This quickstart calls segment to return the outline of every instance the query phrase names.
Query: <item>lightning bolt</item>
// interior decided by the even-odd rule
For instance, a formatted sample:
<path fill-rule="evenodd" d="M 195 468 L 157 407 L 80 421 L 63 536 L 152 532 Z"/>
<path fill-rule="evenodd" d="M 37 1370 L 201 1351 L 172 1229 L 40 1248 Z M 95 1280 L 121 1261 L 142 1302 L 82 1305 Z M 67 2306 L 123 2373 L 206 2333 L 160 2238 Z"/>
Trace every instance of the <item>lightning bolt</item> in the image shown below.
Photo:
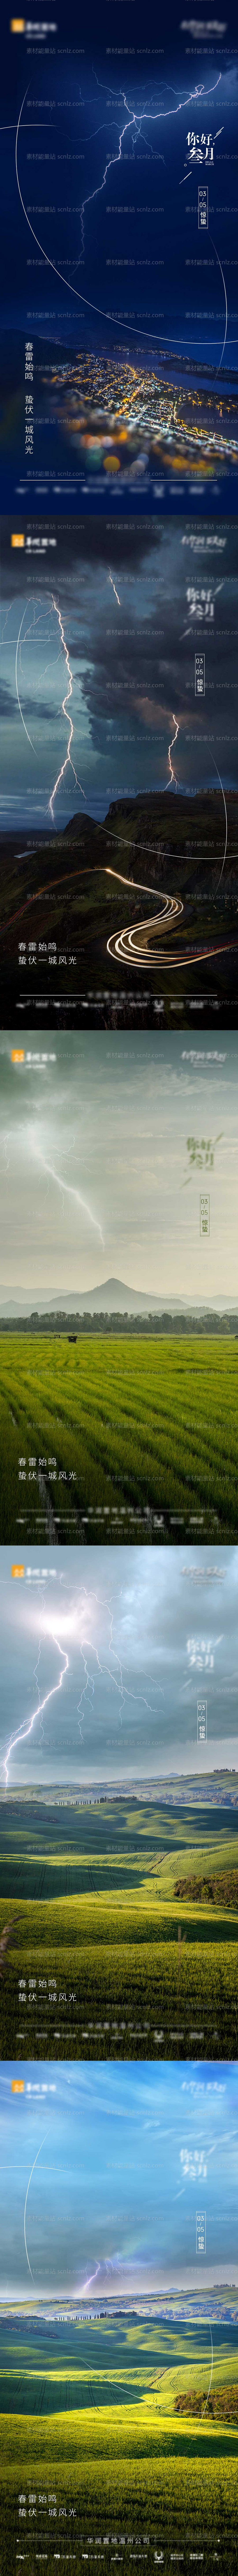
<path fill-rule="evenodd" d="M 66 1193 L 72 1196 L 88 1216 L 91 1224 L 99 1234 L 102 1245 L 104 1240 L 100 1224 L 98 1220 L 93 1215 L 89 1206 L 75 1185 L 70 1184 L 60 1177 L 52 1166 L 50 1165 L 38 1148 L 38 1159 L 42 1164 L 43 1169 L 52 1177 L 62 1194 Z"/>
<path fill-rule="evenodd" d="M 15 158 L 17 183 L 20 200 L 27 225 L 46 264 L 63 284 L 68 294 L 71 293 L 88 310 L 94 311 L 104 319 L 114 320 L 114 314 L 105 314 L 105 309 L 96 306 L 92 299 L 87 298 L 66 279 L 63 272 L 58 271 L 56 264 L 45 251 L 43 246 L 32 225 L 23 200 L 18 174 L 17 154 L 18 138 L 24 104 L 29 91 L 29 84 L 22 101 L 17 124 Z M 197 86 L 183 100 L 179 101 L 174 109 L 154 111 L 152 121 L 157 124 L 162 118 L 167 119 L 178 115 L 182 108 L 201 97 L 204 101 L 218 85 L 221 78 L 221 72 L 216 82 L 209 85 L 208 93 L 204 89 L 204 84 Z M 137 139 L 137 127 L 140 134 L 142 121 L 151 121 L 151 112 L 144 109 L 141 110 L 140 116 L 132 112 L 131 117 L 128 109 L 130 125 L 135 124 L 135 139 Z M 119 153 L 112 157 L 106 168 L 100 188 L 92 192 L 92 196 L 97 196 L 106 182 L 107 170 L 112 164 L 112 160 L 121 160 L 121 144 L 124 132 L 129 129 L 125 126 L 119 138 Z M 138 330 L 137 337 L 144 340 L 153 339 L 160 346 L 157 334 Z M 134 325 L 127 324 L 127 334 L 134 335 Z M 125 325 L 119 321 L 117 327 L 125 332 Z M 84 205 L 81 210 L 81 223 L 84 212 Z M 89 197 L 84 204 L 91 202 Z M 124 103 L 127 109 L 127 103 L 124 97 Z"/>
<path fill-rule="evenodd" d="M 114 592 L 114 594 L 118 603 L 118 605 L 121 605 L 118 593 L 117 592 L 113 579 L 110 569 L 109 571 L 108 578 L 110 582 Z"/>
<path fill-rule="evenodd" d="M 156 124 L 161 121 L 168 121 L 173 116 L 179 115 L 183 107 L 211 94 L 204 92 L 204 85 L 200 84 L 185 100 L 179 100 L 176 106 L 171 108 L 158 110 L 144 105 L 137 111 L 131 110 L 125 93 L 121 93 L 123 103 L 126 113 L 126 120 L 118 136 L 119 149 L 107 159 L 101 182 L 87 197 L 82 203 L 80 215 L 82 242 L 82 249 L 85 249 L 84 219 L 86 207 L 94 201 L 104 189 L 110 168 L 120 164 L 122 156 L 122 144 L 125 136 L 132 131 L 132 142 L 133 150 L 140 137 L 143 124 Z M 103 88 L 103 84 L 99 83 L 97 74 L 95 74 L 97 86 Z M 211 86 L 217 88 L 221 78 L 220 74 L 216 83 Z M 153 145 L 149 147 L 153 154 Z"/>
<path fill-rule="evenodd" d="M 58 618 L 61 640 L 65 656 L 68 685 L 62 703 L 62 710 L 69 727 L 68 745 L 65 758 L 53 788 L 48 808 L 53 824 L 54 822 L 54 800 L 68 764 L 70 765 L 75 781 L 86 802 L 85 792 L 78 778 L 73 760 L 71 758 L 71 747 L 73 736 L 73 726 L 72 717 L 68 711 L 68 702 L 72 699 L 73 677 L 69 659 L 69 653 L 65 638 L 62 618 L 60 609 L 52 593 L 53 607 Z"/>
<path fill-rule="evenodd" d="M 23 1721 L 16 1734 L 11 1736 L 3 1765 L 6 1787 L 8 1780 L 8 1765 L 11 1753 L 14 1751 L 19 1742 L 26 1740 L 31 1734 L 36 1716 L 42 1713 L 46 1705 L 52 1697 L 61 1689 L 68 1663 L 68 1657 L 65 1650 L 61 1649 L 59 1642 L 52 1631 L 53 1641 L 56 1645 L 59 1654 L 64 1653 L 64 1664 L 58 1682 L 47 1692 L 42 1700 L 38 1697 L 37 1707 L 33 1711 L 30 1720 L 27 1724 Z"/>
<path fill-rule="evenodd" d="M 83 1720 L 88 1707 L 94 1712 L 95 1681 L 87 1659 L 87 1652 L 95 1659 L 96 1675 L 112 1684 L 119 1700 L 121 1721 L 126 1701 L 135 1709 L 142 1707 L 148 1716 L 153 1718 L 155 1714 L 155 1704 L 148 1699 L 146 1691 L 134 1689 L 123 1676 L 121 1657 L 118 1649 L 114 1645 L 112 1632 L 114 1615 L 111 1600 L 92 1591 L 93 1604 L 99 1612 L 106 1611 L 108 1618 L 109 1635 L 108 1642 L 109 1662 L 106 1654 L 101 1662 L 97 1646 L 89 1631 L 79 1643 L 79 1651 L 84 1671 L 84 1675 L 78 1708 L 80 1741 L 83 1745 Z M 21 1725 L 11 1736 L 2 1765 L 5 1775 L 5 1786 L 8 1780 L 8 1766 L 11 1754 L 19 1743 L 26 1740 L 32 1733 L 36 1717 L 42 1716 L 45 1706 L 62 1687 L 66 1670 L 69 1669 L 69 1658 L 51 1628 L 49 1633 L 64 1660 L 58 1681 L 41 1699 L 37 1679 L 37 1671 L 41 1650 L 41 1638 L 40 1634 L 37 1662 L 34 1668 L 34 1676 L 38 1690 L 38 1700 L 29 1720 Z M 84 1584 L 80 1593 L 87 1612 L 91 1596 Z M 156 1683 L 156 1707 L 159 1694 L 164 1697 L 164 1688 Z M 60 1575 L 60 1584 L 67 1592 L 69 1588 L 65 1576 Z M 110 1656 L 119 1669 L 112 1671 Z M 43 1627 L 43 1636 L 49 1632 Z M 42 1613 L 42 1596 L 40 1592 L 41 1611 Z"/>
<path fill-rule="evenodd" d="M 175 727 L 175 733 L 168 748 L 169 776 L 167 783 L 167 788 L 173 780 L 176 790 L 178 784 L 175 772 L 171 760 L 171 753 L 175 743 L 176 743 L 179 727 L 178 723 L 173 713 L 173 720 Z"/>
<path fill-rule="evenodd" d="M 90 2276 L 86 2275 L 86 2282 L 83 2284 L 81 2292 L 76 2294 L 78 2295 L 85 2296 L 90 2287 L 96 2280 L 101 2269 L 100 2261 L 94 2274 Z"/>

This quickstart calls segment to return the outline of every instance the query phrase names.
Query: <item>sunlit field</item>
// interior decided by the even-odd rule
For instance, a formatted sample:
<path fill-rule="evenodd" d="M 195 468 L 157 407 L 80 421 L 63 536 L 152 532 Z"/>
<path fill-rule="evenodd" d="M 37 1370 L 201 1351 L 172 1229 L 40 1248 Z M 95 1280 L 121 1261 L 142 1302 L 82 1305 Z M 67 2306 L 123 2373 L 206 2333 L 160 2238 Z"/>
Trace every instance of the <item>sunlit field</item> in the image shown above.
<path fill-rule="evenodd" d="M 87 2566 L 122 2564 L 128 2569 L 139 2562 L 152 2576 L 158 2564 L 167 2572 L 179 2560 L 187 2574 L 193 2559 L 211 2576 L 217 2562 L 222 2576 L 236 2569 L 236 2507 L 238 2434 L 236 2301 L 225 2297 L 223 2320 L 212 2322 L 212 2372 L 210 2321 L 180 2319 L 171 2317 L 145 2315 L 81 2320 L 42 2315 L 27 2308 L 6 2314 L 0 2322 L 0 2382 L 2 2469 L 2 2576 L 10 2576 L 23 2551 L 31 2569 L 37 2549 L 37 2563 L 46 2562 L 52 2576 L 58 2550 L 77 2573 Z"/>
<path fill-rule="evenodd" d="M 30 1830 L 23 1803 L 16 1811 L 12 1801 L 10 1817 L 3 1805 L 3 1851 L 0 1867 L 0 1936 L 5 1922 L 14 1934 L 14 1944 L 9 1944 L 0 1991 L 1 2052 L 4 2057 L 22 2056 L 23 2044 L 29 2057 L 58 2055 L 100 2059 L 190 2057 L 234 2059 L 237 2055 L 238 1909 L 238 1839 L 231 1811 L 225 1836 L 224 1817 L 181 1809 L 180 1816 L 151 1807 L 136 1811 L 122 1807 L 120 1824 L 115 1806 L 106 1808 L 106 1829 L 98 1810 L 93 1830 L 90 1811 L 75 1811 L 76 1851 L 64 1852 L 64 1831 L 68 1835 L 68 1812 L 48 1811 L 35 1807 L 31 1831 L 43 1847 L 29 1850 Z M 50 1851 L 50 1832 L 54 1833 L 54 1815 L 63 1849 Z M 114 1836 L 124 1838 L 125 1849 L 113 1848 Z M 136 1849 L 127 1848 L 127 1838 L 135 1840 Z M 29 1983 L 35 1974 L 34 2000 Z M 72 1836 L 73 1812 L 69 1810 Z"/>

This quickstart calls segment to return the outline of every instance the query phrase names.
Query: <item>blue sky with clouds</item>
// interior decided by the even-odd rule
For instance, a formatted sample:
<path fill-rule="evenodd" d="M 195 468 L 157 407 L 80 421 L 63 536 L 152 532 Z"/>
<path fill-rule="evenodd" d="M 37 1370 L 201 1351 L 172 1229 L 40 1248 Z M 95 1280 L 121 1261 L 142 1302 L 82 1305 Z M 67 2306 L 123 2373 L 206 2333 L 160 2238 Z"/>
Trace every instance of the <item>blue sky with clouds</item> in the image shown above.
<path fill-rule="evenodd" d="M 1 2205 L 1 2298 L 88 2297 L 107 2291 L 108 2295 L 158 2291 L 166 2287 L 204 2287 L 223 2280 L 238 2282 L 237 2170 L 238 2099 L 237 2067 L 167 2063 L 162 2066 L 20 2065 L 2 2064 L 0 2075 Z M 206 2254 L 196 2249 L 196 2216 L 206 2213 Z M 11 2085 L 20 2080 L 25 2090 L 15 2093 Z"/>

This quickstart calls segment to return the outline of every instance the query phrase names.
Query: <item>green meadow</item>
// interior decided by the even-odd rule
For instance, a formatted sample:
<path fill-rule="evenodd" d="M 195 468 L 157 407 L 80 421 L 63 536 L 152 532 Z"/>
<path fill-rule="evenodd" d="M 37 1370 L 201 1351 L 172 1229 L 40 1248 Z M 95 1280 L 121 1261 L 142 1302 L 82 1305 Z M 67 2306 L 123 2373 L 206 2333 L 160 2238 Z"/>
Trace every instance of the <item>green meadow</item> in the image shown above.
<path fill-rule="evenodd" d="M 9 1943 L 0 1990 L 1 2053 L 5 2057 L 55 2055 L 101 2058 L 237 2057 L 238 1901 L 238 1836 L 234 1811 L 187 1807 L 175 1809 L 108 1804 L 104 1811 L 63 1809 L 20 1805 L 2 1808 L 0 1883 L 0 1936 L 5 1924 L 14 1931 L 14 1944 Z"/>
<path fill-rule="evenodd" d="M 14 2428 L 19 2417 L 34 2418 L 37 2445 L 39 2416 L 44 2423 L 47 2448 L 48 2417 L 79 2416 L 78 2438 L 81 2451 L 93 2452 L 94 2441 L 106 2459 L 111 2439 L 114 2453 L 140 2456 L 148 2450 L 153 2458 L 162 2434 L 162 2451 L 166 2439 L 180 2438 L 179 2408 L 184 2410 L 185 2431 L 196 2404 L 199 2437 L 205 2446 L 208 2424 L 226 2424 L 231 2432 L 238 2427 L 238 2330 L 235 2298 L 230 2309 L 226 2293 L 223 2322 L 216 2313 L 211 2332 L 208 2316 L 184 2319 L 184 2306 L 180 2318 L 168 2317 L 158 2313 L 74 2318 L 70 2312 L 40 2314 L 26 2305 L 0 2319 L 0 2414 L 7 2413 Z M 68 2426 L 69 2445 L 76 2429 L 76 2422 Z M 98 2426 L 92 2423 L 92 2413 L 100 2416 Z M 10 2443 L 19 2438 L 15 2427 Z"/>
<path fill-rule="evenodd" d="M 49 2565 L 55 2565 L 55 2551 L 70 2541 L 76 2567 L 109 2553 L 109 2564 L 122 2556 L 127 2566 L 139 2559 L 151 2569 L 158 2563 L 171 2567 L 171 2551 L 182 2552 L 185 2569 L 191 2564 L 191 2550 L 210 2571 L 217 2546 L 220 2569 L 236 2566 L 236 2508 L 238 2436 L 237 2329 L 230 2316 L 212 2327 L 213 2346 L 212 2363 L 213 2414 L 208 2412 L 211 2375 L 211 2336 L 209 2323 L 169 2324 L 163 2319 L 121 2319 L 79 2324 L 33 2318 L 26 2312 L 1 2322 L 0 2428 L 3 2465 L 3 2576 L 10 2570 L 10 2538 L 17 2529 L 17 2493 L 24 2505 L 19 2548 L 26 2547 L 32 2515 L 38 2528 L 29 2534 L 43 2556 L 47 2538 Z M 48 2530 L 52 2514 L 58 2531 Z"/>
<path fill-rule="evenodd" d="M 145 1543 L 164 1543 L 168 1514 L 171 1543 L 177 1543 L 181 1531 L 194 1529 L 197 1514 L 203 1538 L 231 1542 L 237 1534 L 238 1417 L 236 1340 L 223 1336 L 126 1336 L 81 1335 L 73 1347 L 65 1335 L 7 1333 L 0 1336 L 0 1400 L 1 1542 L 12 1543 L 42 1536 L 85 1537 L 103 1532 L 104 1540 L 126 1538 L 142 1528 Z M 37 1461 L 34 1470 L 28 1468 L 31 1456 Z M 25 1460 L 25 1468 L 19 1473 L 19 1458 Z M 42 1485 L 39 1461 L 44 1460 Z"/>

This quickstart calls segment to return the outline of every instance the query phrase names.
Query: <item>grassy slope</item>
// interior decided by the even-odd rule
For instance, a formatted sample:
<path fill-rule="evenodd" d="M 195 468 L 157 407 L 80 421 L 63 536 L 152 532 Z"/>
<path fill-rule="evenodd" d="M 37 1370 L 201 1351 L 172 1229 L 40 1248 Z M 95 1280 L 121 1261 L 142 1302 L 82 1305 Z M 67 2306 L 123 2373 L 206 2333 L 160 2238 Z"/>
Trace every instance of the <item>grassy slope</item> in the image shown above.
<path fill-rule="evenodd" d="M 96 2512 L 128 2512 L 130 2530 L 139 2510 L 147 2513 L 147 2529 L 153 2526 L 153 2515 L 159 2512 L 169 2527 L 176 2514 L 180 2531 L 189 2516 L 208 2516 L 209 2528 L 226 2513 L 233 2526 L 236 2499 L 238 2432 L 210 2421 L 206 2412 L 200 2425 L 189 2417 L 176 2418 L 174 2410 L 178 2387 L 185 2392 L 186 2382 L 200 2392 L 201 2415 L 210 2382 L 209 2330 L 202 2327 L 203 2359 L 197 2357 L 197 2329 L 162 2328 L 168 2368 L 161 2369 L 161 2329 L 151 2321 L 146 2331 L 149 2378 L 145 2391 L 145 2365 L 132 2369 L 128 2404 L 128 2369 L 117 2373 L 112 2364 L 112 2329 L 103 2327 L 108 2343 L 108 2376 L 106 2380 L 89 2355 L 91 2403 L 87 2404 L 88 2378 L 81 2369 L 80 2406 L 72 2407 L 70 2400 L 78 2388 L 78 2371 L 67 2365 L 67 2400 L 65 2404 L 65 2372 L 46 2370 L 49 2401 L 55 2405 L 55 2413 L 27 2413 L 27 2404 L 41 2409 L 44 2384 L 40 2370 L 25 2375 L 23 2410 L 18 2416 L 8 2411 L 14 2402 L 14 2375 L 5 2374 L 4 2400 L 7 2410 L 0 2419 L 0 2432 L 6 2464 L 6 2496 L 14 2498 L 16 2474 L 25 2481 L 43 2482 L 44 2471 L 59 2493 L 59 2477 L 63 2472 L 63 2491 L 66 2496 L 73 2473 L 74 2500 L 80 2497 L 81 2511 L 95 2512 L 95 2461 L 96 2465 Z M 237 2357 L 228 2328 L 213 2355 L 214 2386 L 218 2391 L 236 2383 Z M 143 2335 L 143 2327 L 131 2321 L 123 2328 L 123 2343 L 134 2355 Z M 77 2349 L 82 2352 L 82 2332 L 80 2328 Z M 98 2329 L 94 2330 L 94 2353 L 98 2343 Z"/>
<path fill-rule="evenodd" d="M 53 2380 L 44 2330 L 41 2371 L 25 2375 L 24 2412 L 11 2416 L 14 2393 L 5 2373 L 4 2412 L 1 2417 L 3 2576 L 12 2576 L 16 2539 L 19 2534 L 18 2488 L 33 2488 L 38 2499 L 44 2486 L 55 2493 L 57 2512 L 66 2505 L 74 2509 L 73 2541 L 69 2522 L 67 2540 L 76 2552 L 75 2569 L 80 2570 L 82 2549 L 98 2553 L 98 2533 L 112 2533 L 114 2555 L 116 2519 L 122 2517 L 125 2565 L 133 2543 L 137 2561 L 145 2531 L 153 2553 L 163 2547 L 164 2576 L 171 2563 L 171 2548 L 184 2551 L 186 2567 L 191 2547 L 198 2553 L 205 2544 L 204 2564 L 213 2570 L 213 2548 L 218 2539 L 220 2576 L 236 2566 L 237 2433 L 208 2420 L 207 2412 L 200 2426 L 188 2418 L 174 2418 L 174 2406 L 178 2385 L 185 2390 L 186 2379 L 199 2390 L 202 2410 L 210 2379 L 209 2326 L 199 2328 L 200 2363 L 197 2326 L 161 2325 L 158 2320 L 119 2320 L 115 2341 L 122 2354 L 121 2379 L 113 2367 L 114 2329 L 105 2319 L 103 2325 L 67 2332 L 67 2355 L 77 2340 L 81 2381 L 80 2401 L 85 2392 L 86 2404 L 72 2409 L 69 2401 L 78 2385 L 70 2360 L 66 2361 L 68 2401 L 65 2407 L 64 2362 L 61 2356 L 61 2381 L 55 2368 Z M 219 2389 L 235 2382 L 237 2363 L 235 2345 L 236 2331 L 225 2322 L 224 2330 L 214 2329 L 214 2385 Z M 55 2414 L 28 2413 L 26 2403 L 42 2405 L 42 2371 L 46 2370 L 49 2394 L 55 2405 Z M 27 2335 L 23 2320 L 20 2327 L 20 2347 L 23 2361 L 24 2344 L 39 2348 L 39 2328 L 30 2321 Z M 103 2380 L 101 2368 L 94 2365 L 103 2345 L 105 2351 L 107 2402 L 102 2406 Z M 51 2536 L 42 2539 L 42 2519 L 39 2508 L 39 2548 L 47 2551 L 51 2576 Z M 86 2398 L 87 2381 L 79 2358 L 86 2349 L 90 2376 L 90 2405 Z M 57 2519 L 58 2540 L 52 2531 L 52 2564 L 64 2532 Z M 145 2350 L 150 2385 L 145 2394 Z M 129 2362 L 132 2399 L 127 2403 Z M 16 2351 L 19 2371 L 19 2326 Z M 169 2361 L 163 2376 L 161 2362 Z"/>
<path fill-rule="evenodd" d="M 135 2408 L 139 2440 L 146 2434 L 147 2424 L 155 2429 L 155 2417 L 159 2416 L 158 2436 L 168 2420 L 172 2429 L 178 2397 L 185 2403 L 186 2419 L 190 2416 L 190 2396 L 197 2401 L 200 2423 L 208 2397 L 211 2367 L 211 2346 L 207 2327 L 207 2354 L 201 2362 L 194 2355 L 191 2336 L 191 2355 L 187 2350 L 186 2363 L 153 2364 L 152 2372 L 149 2360 L 147 2370 L 138 2367 L 129 2375 L 127 2370 L 117 2370 L 109 2360 L 109 2376 L 90 2362 L 90 2371 L 71 2363 L 47 2368 L 5 2369 L 0 2378 L 0 2410 L 29 2414 L 67 2411 L 69 2405 L 84 2414 L 83 2432 L 87 2435 L 87 2422 L 90 2418 L 90 2405 L 94 2404 L 97 2410 L 106 2409 L 110 2419 L 112 2412 L 115 2430 L 115 2408 L 123 2412 L 122 2429 L 118 2424 L 119 2440 L 127 2434 L 131 2409 L 134 2426 Z M 219 2416 L 224 2404 L 224 2418 L 228 2394 L 236 2405 L 238 2420 L 237 2352 L 213 2352 L 212 2397 Z M 124 2432 L 124 2409 L 128 2410 Z M 88 2395 L 90 2400 L 88 2417 Z"/>
<path fill-rule="evenodd" d="M 110 2406 L 105 2410 L 90 2405 L 81 2412 L 77 2409 L 54 2414 L 54 2432 L 51 2420 L 46 2417 L 10 2416 L 0 2419 L 7 2432 L 8 2466 L 18 2458 L 24 2460 L 26 2469 L 30 2458 L 45 2464 L 53 2452 L 58 2461 L 66 2455 L 68 2460 L 111 2461 L 115 2459 L 150 2462 L 153 2478 L 153 2464 L 157 2465 L 158 2456 L 165 2458 L 182 2455 L 196 2441 L 197 2456 L 204 2460 L 212 2454 L 215 2464 L 227 2452 L 227 2464 L 238 2456 L 238 2432 L 226 2426 L 225 2434 L 205 2416 L 200 2428 L 198 2424 L 193 2435 L 189 2417 L 182 2419 L 182 2425 L 173 2415 L 169 2423 L 161 2411 L 159 2424 L 157 2410 L 147 2404 L 143 2410 L 132 2406 L 128 2409 Z"/>
<path fill-rule="evenodd" d="M 11 1863 L 2 1864 L 2 1893 L 0 1903 L 0 1926 L 16 1922 L 15 1946 L 9 1948 L 0 1993 L 1 2046 L 3 2054 L 14 2056 L 18 2030 L 25 2020 L 25 2010 L 18 2006 L 18 1976 L 48 1977 L 53 1971 L 57 1979 L 57 1994 L 68 1992 L 66 1980 L 77 1998 L 70 2015 L 74 2023 L 76 2014 L 82 2054 L 96 2037 L 97 2055 L 117 2046 L 117 2034 L 110 2021 L 115 2011 L 124 2017 L 118 2046 L 120 2054 L 134 2053 L 130 2045 L 135 2035 L 128 2027 L 129 2014 L 146 2012 L 150 2017 L 147 2034 L 138 2030 L 138 2055 L 157 2048 L 156 2028 L 166 2027 L 170 2047 L 171 2026 L 182 2031 L 185 2053 L 195 2027 L 201 2047 L 214 2020 L 211 2046 L 220 2043 L 224 2055 L 235 2053 L 238 1953 L 238 1917 L 235 1909 L 227 1916 L 223 1906 L 174 1898 L 175 1856 L 166 1854 L 163 1859 L 141 1863 L 141 1884 L 138 1890 L 138 1860 L 130 1863 L 131 1877 L 135 1873 L 135 1894 L 128 1897 L 124 1888 L 124 1855 L 117 1857 L 117 1888 L 114 1884 L 114 1860 L 108 1866 L 108 1880 L 112 1871 L 112 1894 L 92 1890 L 90 1880 L 95 1868 L 94 1854 L 88 1868 L 88 1894 L 52 1897 L 25 1898 L 18 1895 L 18 1874 L 15 1861 L 16 1899 L 6 1893 Z M 207 1875 L 211 1870 L 211 1848 L 204 1843 L 194 1851 L 194 1845 L 183 1854 L 184 1881 L 189 1880 L 192 1847 L 198 1881 L 201 1868 L 201 1852 L 205 1851 Z M 237 1835 L 226 1844 L 219 1836 L 219 1866 L 217 1870 L 217 1842 L 214 1848 L 218 1886 L 220 1873 L 237 1854 Z M 34 2055 L 34 2018 L 27 2007 L 27 2047 Z M 49 1999 L 42 1994 L 36 2018 L 43 2015 L 45 2054 L 45 2022 Z M 97 2017 L 107 2012 L 107 2027 L 96 2030 Z M 46 1890 L 51 1888 L 51 1867 L 46 1855 Z M 103 1859 L 97 1863 L 97 1880 L 104 1871 Z M 28 1865 L 23 1859 L 23 1884 Z M 84 1878 L 85 1864 L 82 1854 L 81 1867 Z M 58 1881 L 62 1869 L 58 1860 Z M 54 1860 L 54 1885 L 57 1871 Z"/>
<path fill-rule="evenodd" d="M 180 1919 L 188 1939 L 216 1941 L 220 1935 L 222 1941 L 229 1939 L 229 1946 L 238 1939 L 238 1911 L 231 1909 L 228 1928 L 225 1907 L 198 1903 L 177 1899 L 165 1902 L 152 1900 L 150 1886 L 140 1902 L 137 1890 L 133 1901 L 124 1895 L 122 1884 L 120 1896 L 113 1892 L 111 1898 L 106 1893 L 58 1897 L 39 1899 L 36 1907 L 34 1899 L 19 1899 L 16 1885 L 16 1900 L 9 1896 L 7 1902 L 9 1923 L 16 1921 L 17 1951 L 27 1950 L 34 1941 L 34 1953 L 47 1949 L 53 1943 L 57 1950 L 69 1942 L 71 1950 L 81 1951 L 87 1943 L 94 1950 L 109 1941 L 116 1948 L 122 1944 L 154 1945 L 159 1954 L 161 1943 L 178 1939 L 178 1927 Z M 0 1933 L 5 1919 L 5 1894 L 0 1898 Z"/>
<path fill-rule="evenodd" d="M 37 2310 L 30 2311 L 27 2300 L 20 2312 L 11 2308 L 7 2316 L 0 2317 L 0 2369 L 17 2369 L 48 2372 L 54 2362 L 57 2371 L 59 2352 L 61 2371 L 76 2370 L 82 2378 L 84 2368 L 91 2376 L 104 2377 L 107 2391 L 120 2374 L 120 2384 L 128 2376 L 149 2390 L 165 2368 L 168 2373 L 180 2372 L 183 2387 L 187 2369 L 208 2367 L 210 2351 L 210 2334 L 208 2320 L 165 2320 L 163 2313 L 152 2317 L 119 2314 L 116 2319 L 107 2316 L 84 2320 L 80 2317 L 38 2317 Z M 222 2379 L 224 2371 L 231 2377 L 238 2364 L 237 2294 L 229 2295 L 229 2317 L 227 2317 L 227 2293 L 219 2291 L 219 2308 L 224 2305 L 224 2322 L 215 2320 L 213 2328 L 213 2373 Z"/>

